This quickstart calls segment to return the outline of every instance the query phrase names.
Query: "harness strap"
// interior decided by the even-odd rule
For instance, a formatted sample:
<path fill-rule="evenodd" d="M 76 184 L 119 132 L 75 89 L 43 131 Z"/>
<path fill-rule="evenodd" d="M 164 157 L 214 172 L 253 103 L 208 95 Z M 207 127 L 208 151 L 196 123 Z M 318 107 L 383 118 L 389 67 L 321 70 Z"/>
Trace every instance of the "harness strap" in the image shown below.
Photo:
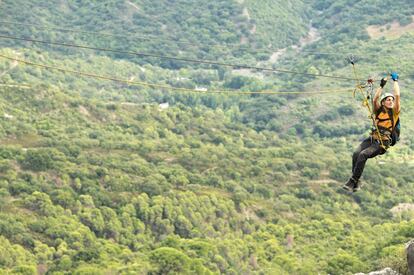
<path fill-rule="evenodd" d="M 391 121 L 393 120 L 390 118 L 385 119 L 377 118 L 376 119 L 381 122 L 384 121 L 392 120 Z"/>

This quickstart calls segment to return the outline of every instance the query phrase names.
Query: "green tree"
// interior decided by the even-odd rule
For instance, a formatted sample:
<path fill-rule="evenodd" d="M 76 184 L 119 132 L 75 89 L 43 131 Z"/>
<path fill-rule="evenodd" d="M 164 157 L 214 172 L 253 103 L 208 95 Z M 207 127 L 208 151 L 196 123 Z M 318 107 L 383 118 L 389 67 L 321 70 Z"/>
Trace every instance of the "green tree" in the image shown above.
<path fill-rule="evenodd" d="M 167 247 L 161 247 L 151 252 L 150 257 L 151 261 L 155 267 L 154 272 L 156 274 L 176 274 L 178 273 L 183 274 L 190 274 L 190 269 L 191 259 L 186 255 L 180 251 L 176 249 Z"/>
<path fill-rule="evenodd" d="M 31 149 L 27 151 L 25 156 L 21 163 L 21 164 L 25 169 L 29 169 L 35 171 L 44 171 L 48 169 L 51 169 L 55 167 L 55 161 L 59 159 L 62 154 L 55 149 L 42 148 L 40 149 Z"/>

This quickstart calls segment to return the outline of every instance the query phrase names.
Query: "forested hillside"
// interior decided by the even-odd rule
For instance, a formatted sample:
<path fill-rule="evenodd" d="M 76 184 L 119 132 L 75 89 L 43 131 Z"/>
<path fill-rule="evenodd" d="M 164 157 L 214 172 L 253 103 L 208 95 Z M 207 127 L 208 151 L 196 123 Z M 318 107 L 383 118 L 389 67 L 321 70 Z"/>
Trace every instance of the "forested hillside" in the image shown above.
<path fill-rule="evenodd" d="M 109 1 L 55 1 L 47 2 L 2 0 L 0 4 L 0 23 L 0 35 L 163 55 L 248 65 L 282 70 L 241 70 L 237 67 L 201 64 L 13 40 L 0 37 L 0 274 L 352 274 L 390 267 L 404 274 L 406 270 L 404 243 L 414 238 L 414 123 L 411 111 L 414 106 L 414 66 L 412 62 L 414 31 L 411 27 L 414 5 L 407 0 L 396 5 L 391 1 L 260 1 Z M 340 188 L 350 175 L 352 151 L 369 131 L 371 125 L 360 94 L 353 95 L 355 84 L 352 68 L 346 59 L 351 53 L 357 56 L 357 77 L 363 81 L 372 76 L 376 80 L 393 70 L 399 71 L 402 100 L 402 133 L 400 142 L 386 154 L 368 162 L 360 191 L 350 194 Z M 319 38 L 303 42 L 311 27 L 317 30 Z"/>
<path fill-rule="evenodd" d="M 1 20 L 3 21 L 0 27 L 3 33 L 55 41 L 77 42 L 102 47 L 113 47 L 124 50 L 169 55 L 217 60 L 239 60 L 246 64 L 251 64 L 258 60 L 268 57 L 271 51 L 294 44 L 307 33 L 309 13 L 303 1 L 260 1 L 248 1 L 241 3 L 226 0 L 214 1 L 168 1 L 164 0 L 150 1 L 143 0 L 103 1 L 60 1 L 56 0 L 42 3 L 31 1 L 2 1 Z M 195 65 L 171 61 L 134 58 L 134 61 L 142 64 L 151 63 L 174 69 L 179 67 Z M 70 31 L 59 33 L 51 31 L 51 27 L 69 30 L 79 30 L 85 33 L 77 33 Z M 6 23 L 10 21 L 33 24 L 32 26 L 11 24 Z M 109 35 L 99 36 L 92 32 L 101 32 Z M 111 55 L 115 58 L 126 57 L 118 55 Z M 40 24 L 43 28 L 35 27 Z M 59 52 L 68 50 L 58 49 Z"/>

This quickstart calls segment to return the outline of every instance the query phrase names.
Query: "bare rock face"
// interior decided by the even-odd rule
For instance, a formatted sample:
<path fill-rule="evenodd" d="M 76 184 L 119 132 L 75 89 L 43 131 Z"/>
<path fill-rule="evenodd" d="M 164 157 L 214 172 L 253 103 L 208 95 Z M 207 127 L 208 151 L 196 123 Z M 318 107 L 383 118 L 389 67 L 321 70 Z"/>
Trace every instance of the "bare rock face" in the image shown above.
<path fill-rule="evenodd" d="M 400 275 L 399 273 L 395 271 L 390 268 L 386 268 L 380 271 L 371 272 L 366 274 L 364 273 L 358 273 L 354 275 Z"/>
<path fill-rule="evenodd" d="M 407 255 L 408 271 L 408 275 L 414 275 L 414 240 L 413 240 L 409 242 L 406 247 Z"/>

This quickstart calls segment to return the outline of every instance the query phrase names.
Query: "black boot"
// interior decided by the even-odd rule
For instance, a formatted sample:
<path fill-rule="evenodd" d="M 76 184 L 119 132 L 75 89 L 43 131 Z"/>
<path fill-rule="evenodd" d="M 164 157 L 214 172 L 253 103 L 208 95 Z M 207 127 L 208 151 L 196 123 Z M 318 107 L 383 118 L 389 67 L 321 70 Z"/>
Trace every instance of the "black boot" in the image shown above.
<path fill-rule="evenodd" d="M 353 190 L 351 191 L 356 192 L 359 190 L 360 190 L 361 186 L 360 182 L 357 180 L 356 179 L 353 187 Z"/>
<path fill-rule="evenodd" d="M 346 184 L 342 186 L 342 188 L 348 191 L 356 192 L 359 188 L 358 181 L 351 177 Z"/>

